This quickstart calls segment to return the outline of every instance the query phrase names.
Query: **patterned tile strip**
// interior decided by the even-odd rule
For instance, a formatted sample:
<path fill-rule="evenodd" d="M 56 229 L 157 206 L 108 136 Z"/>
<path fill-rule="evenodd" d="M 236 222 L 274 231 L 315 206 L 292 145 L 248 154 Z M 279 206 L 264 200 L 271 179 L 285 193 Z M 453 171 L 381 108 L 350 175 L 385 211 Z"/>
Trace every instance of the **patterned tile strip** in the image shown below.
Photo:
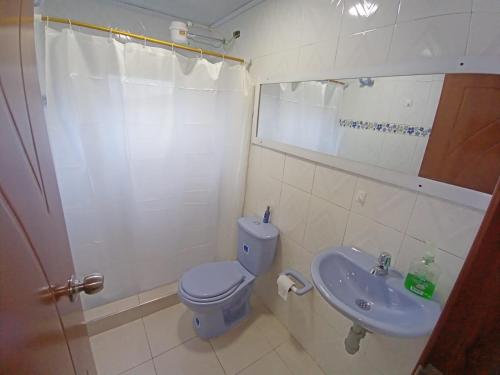
<path fill-rule="evenodd" d="M 339 127 L 346 127 L 356 129 L 367 130 L 371 130 L 386 133 L 426 137 L 431 133 L 431 128 L 427 128 L 409 125 L 399 124 L 394 123 L 374 122 L 360 121 L 345 119 L 339 119 Z"/>

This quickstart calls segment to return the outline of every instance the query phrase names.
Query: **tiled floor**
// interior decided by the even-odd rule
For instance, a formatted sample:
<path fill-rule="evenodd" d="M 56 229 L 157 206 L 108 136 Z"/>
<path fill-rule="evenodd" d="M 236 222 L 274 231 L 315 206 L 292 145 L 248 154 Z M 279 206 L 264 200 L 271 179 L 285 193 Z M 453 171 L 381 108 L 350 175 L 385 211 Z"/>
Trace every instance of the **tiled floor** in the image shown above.
<path fill-rule="evenodd" d="M 99 375 L 159 375 L 174 374 L 199 375 L 238 374 L 247 375 L 258 374 L 289 375 L 319 375 L 324 374 L 313 360 L 294 339 L 290 337 L 287 331 L 263 305 L 257 305 L 247 320 L 224 335 L 208 341 L 202 340 L 196 336 L 191 324 L 192 313 L 180 303 L 169 308 L 124 325 L 91 337 L 92 348 Z"/>

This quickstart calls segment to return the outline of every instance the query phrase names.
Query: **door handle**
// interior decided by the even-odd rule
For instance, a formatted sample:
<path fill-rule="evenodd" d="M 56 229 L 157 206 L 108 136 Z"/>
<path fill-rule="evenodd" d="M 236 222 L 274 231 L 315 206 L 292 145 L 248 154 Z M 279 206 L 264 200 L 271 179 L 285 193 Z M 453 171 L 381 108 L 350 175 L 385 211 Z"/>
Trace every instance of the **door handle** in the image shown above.
<path fill-rule="evenodd" d="M 92 273 L 84 277 L 82 281 L 79 281 L 73 274 L 69 279 L 65 285 L 53 288 L 56 299 L 58 299 L 63 296 L 68 296 L 71 302 L 74 302 L 77 298 L 80 292 L 84 292 L 86 294 L 94 294 L 99 292 L 103 289 L 104 285 L 104 275 L 97 273 Z"/>

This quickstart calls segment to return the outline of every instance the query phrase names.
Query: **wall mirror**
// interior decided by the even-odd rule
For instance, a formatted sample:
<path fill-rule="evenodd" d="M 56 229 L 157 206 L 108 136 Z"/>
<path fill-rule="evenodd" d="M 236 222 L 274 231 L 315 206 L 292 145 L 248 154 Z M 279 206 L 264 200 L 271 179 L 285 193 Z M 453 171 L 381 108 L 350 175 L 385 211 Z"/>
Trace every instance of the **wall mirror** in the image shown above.
<path fill-rule="evenodd" d="M 425 192 L 432 194 L 429 189 L 439 190 L 443 186 L 432 182 L 438 181 L 464 189 L 491 194 L 500 171 L 500 76 L 481 74 L 420 74 L 418 75 L 366 77 L 289 82 L 264 83 L 259 86 L 256 110 L 258 114 L 254 120 L 254 142 L 304 157 L 345 169 L 375 178 L 379 175 L 388 182 L 419 190 L 423 185 L 430 186 Z M 440 196 L 448 194 L 443 188 Z M 471 194 L 471 201 L 479 197 Z"/>
<path fill-rule="evenodd" d="M 423 156 L 431 131 L 444 80 L 444 74 L 426 75 L 402 76 L 295 82 L 265 84 L 261 86 L 257 137 L 303 148 L 416 176 L 420 168 Z"/>

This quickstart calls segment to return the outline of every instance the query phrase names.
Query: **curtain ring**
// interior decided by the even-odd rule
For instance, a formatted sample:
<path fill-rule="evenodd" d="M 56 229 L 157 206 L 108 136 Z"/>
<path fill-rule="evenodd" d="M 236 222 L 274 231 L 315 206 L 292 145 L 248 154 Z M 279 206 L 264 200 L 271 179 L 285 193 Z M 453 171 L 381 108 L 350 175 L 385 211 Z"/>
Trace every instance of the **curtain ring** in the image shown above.
<path fill-rule="evenodd" d="M 174 45 L 172 42 L 171 47 L 171 52 L 173 56 L 175 56 L 175 52 Z"/>
<path fill-rule="evenodd" d="M 144 34 L 143 38 L 144 36 L 144 42 L 143 47 L 144 47 L 148 46 L 146 44 L 146 37 Z"/>
<path fill-rule="evenodd" d="M 113 31 L 112 27 L 109 27 L 109 40 L 112 40 L 113 38 Z"/>
<path fill-rule="evenodd" d="M 69 17 L 68 20 L 69 26 L 71 31 L 73 31 L 72 26 L 71 20 Z"/>
<path fill-rule="evenodd" d="M 200 59 L 203 59 L 203 51 L 200 47 Z"/>

